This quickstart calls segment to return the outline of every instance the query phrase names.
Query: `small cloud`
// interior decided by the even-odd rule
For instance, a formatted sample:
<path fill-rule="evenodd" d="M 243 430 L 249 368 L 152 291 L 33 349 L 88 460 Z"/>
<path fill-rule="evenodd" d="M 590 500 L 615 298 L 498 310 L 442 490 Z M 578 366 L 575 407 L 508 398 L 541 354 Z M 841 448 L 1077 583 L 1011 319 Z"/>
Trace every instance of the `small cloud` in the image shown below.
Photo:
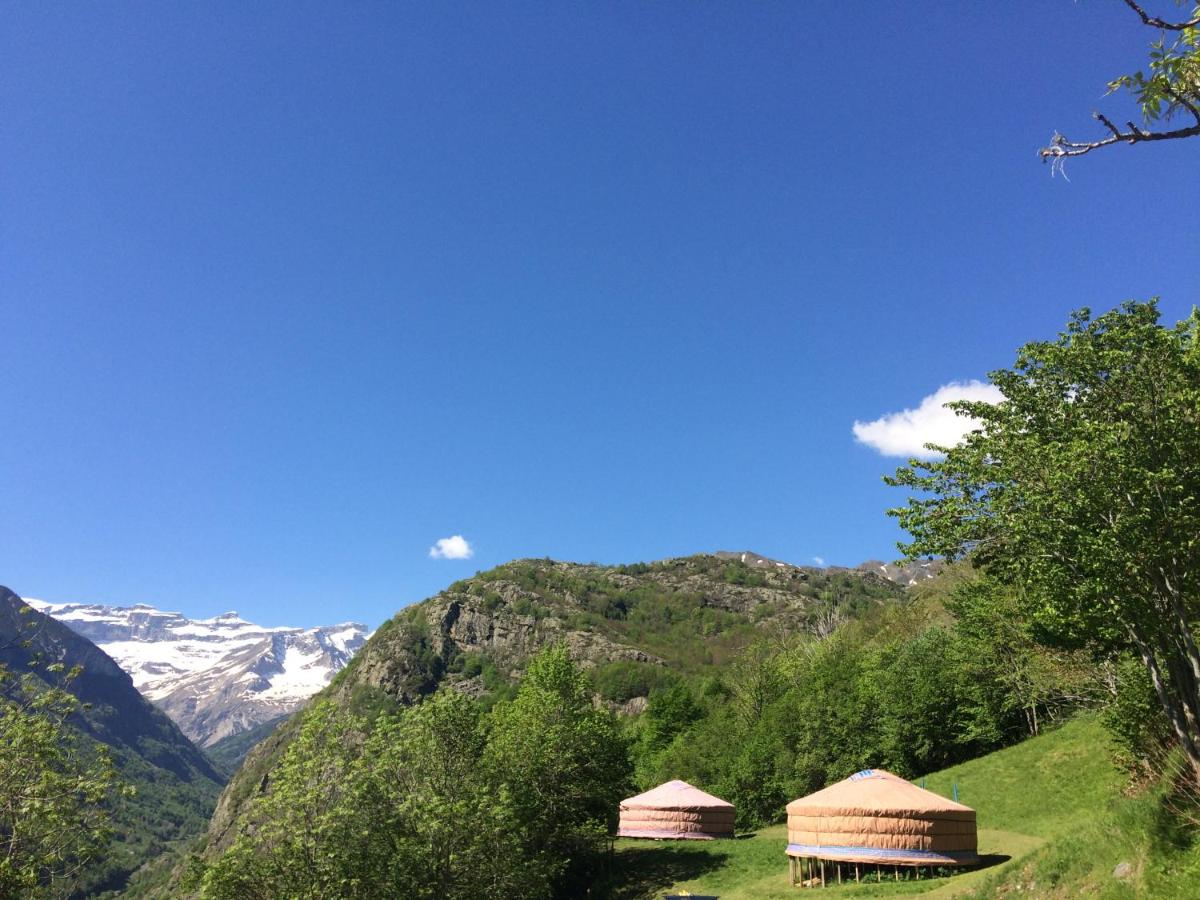
<path fill-rule="evenodd" d="M 819 556 L 815 556 L 811 558 L 817 566 L 821 567 L 825 566 L 825 561 L 823 557 Z"/>
<path fill-rule="evenodd" d="M 957 400 L 981 401 L 995 404 L 1004 399 L 998 387 L 985 382 L 972 380 L 967 382 L 950 382 L 923 399 L 917 408 L 887 414 L 878 419 L 868 422 L 854 421 L 853 428 L 854 438 L 886 456 L 931 458 L 937 455 L 925 448 L 928 443 L 949 447 L 958 444 L 966 433 L 978 427 L 980 422 L 972 418 L 958 415 L 952 410 L 944 407 L 946 403 Z"/>
<path fill-rule="evenodd" d="M 439 539 L 429 550 L 429 557 L 435 559 L 468 559 L 473 556 L 474 550 L 470 543 L 461 535 L 452 535 L 454 536 Z"/>

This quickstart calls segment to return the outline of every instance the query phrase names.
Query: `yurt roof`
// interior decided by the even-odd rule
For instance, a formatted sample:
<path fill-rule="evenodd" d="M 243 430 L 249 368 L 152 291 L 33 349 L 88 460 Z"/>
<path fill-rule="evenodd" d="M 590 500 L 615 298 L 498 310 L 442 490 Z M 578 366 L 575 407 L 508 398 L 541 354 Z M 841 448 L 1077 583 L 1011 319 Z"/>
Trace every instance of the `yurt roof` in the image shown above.
<path fill-rule="evenodd" d="M 734 810 L 733 805 L 680 780 L 672 780 L 643 793 L 622 801 L 620 805 L 620 809 L 669 809 L 694 811 L 715 810 Z"/>
<path fill-rule="evenodd" d="M 787 812 L 792 815 L 819 816 L 907 816 L 970 819 L 975 819 L 975 810 L 924 789 L 881 769 L 867 769 L 854 774 L 848 778 L 807 796 L 793 801 L 787 805 Z"/>

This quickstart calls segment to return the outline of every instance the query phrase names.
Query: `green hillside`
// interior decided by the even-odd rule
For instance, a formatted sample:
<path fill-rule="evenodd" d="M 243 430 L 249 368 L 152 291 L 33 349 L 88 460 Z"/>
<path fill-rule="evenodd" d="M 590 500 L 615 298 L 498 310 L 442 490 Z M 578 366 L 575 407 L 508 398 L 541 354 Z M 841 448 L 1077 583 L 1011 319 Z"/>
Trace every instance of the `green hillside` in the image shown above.
<path fill-rule="evenodd" d="M 454 583 L 433 597 L 405 609 L 381 626 L 350 663 L 320 695 L 351 711 L 368 715 L 422 700 L 444 683 L 489 705 L 510 695 L 531 657 L 545 647 L 563 644 L 590 675 L 597 694 L 614 709 L 641 700 L 680 677 L 697 681 L 720 672 L 749 645 L 765 635 L 802 635 L 905 603 L 905 589 L 873 572 L 774 565 L 760 568 L 709 554 L 618 567 L 558 562 L 546 559 L 517 560 Z M 209 848 L 219 848 L 229 842 L 244 805 L 255 796 L 302 724 L 303 714 L 291 718 L 251 751 L 221 798 L 209 829 Z"/>
<path fill-rule="evenodd" d="M 1056 730 L 986 756 L 927 776 L 926 787 L 948 797 L 957 783 L 960 800 L 977 809 L 984 866 L 976 870 L 941 879 L 829 888 L 851 896 L 908 895 L 990 897 L 1019 892 L 1039 896 L 1195 896 L 1195 875 L 1200 873 L 1200 856 L 1170 840 L 1169 821 L 1156 791 L 1134 798 L 1123 797 L 1124 777 L 1111 763 L 1107 735 L 1095 716 L 1081 716 Z M 622 900 L 648 900 L 669 890 L 718 895 L 723 900 L 767 900 L 796 897 L 796 890 L 788 885 L 785 854 L 786 826 L 774 826 L 734 840 L 698 844 L 620 840 L 614 853 L 611 895 Z M 1113 870 L 1120 862 L 1130 862 L 1131 874 L 1126 880 L 1113 878 Z"/>
<path fill-rule="evenodd" d="M 221 797 L 198 858 L 211 896 L 237 896 L 219 879 L 244 875 L 275 850 L 239 840 L 272 819 L 272 797 L 284 790 L 284 774 L 348 765 L 372 771 L 371 755 L 354 750 L 378 728 L 415 727 L 441 707 L 470 696 L 482 742 L 505 732 L 515 687 L 532 655 L 554 646 L 580 668 L 589 709 L 600 709 L 620 734 L 611 750 L 623 771 L 593 823 L 598 834 L 611 827 L 616 798 L 679 777 L 736 803 L 739 839 L 699 845 L 621 841 L 604 865 L 588 866 L 593 896 L 648 900 L 673 887 L 735 900 L 791 896 L 781 815 L 786 802 L 867 766 L 926 781 L 931 790 L 958 797 L 978 810 L 983 867 L 951 877 L 841 887 L 843 891 L 868 894 L 999 894 L 1033 882 L 1044 888 L 1131 891 L 1150 881 L 1168 892 L 1183 854 L 1149 854 L 1157 798 L 1123 799 L 1127 776 L 1113 762 L 1109 735 L 1096 714 L 1076 711 L 1105 703 L 1104 671 L 1087 654 L 1044 650 L 1014 614 L 1012 593 L 963 569 L 951 569 L 911 593 L 869 574 L 781 569 L 760 570 L 711 557 L 612 568 L 526 559 L 482 573 L 400 613 L 385 625 L 309 709 L 285 722 L 252 751 Z M 336 779 L 297 776 L 296 784 L 320 796 L 317 807 L 356 819 L 357 805 L 332 795 Z M 316 736 L 341 727 L 352 739 L 324 744 Z M 1111 870 L 1129 861 L 1130 877 L 1114 882 Z M 424 846 L 430 835 L 405 824 L 415 844 Z M 379 859 L 401 859 L 389 849 Z"/>
<path fill-rule="evenodd" d="M 80 879 L 83 894 L 124 889 L 130 876 L 143 865 L 202 832 L 225 778 L 164 713 L 157 709 L 136 690 L 128 674 L 98 648 L 57 621 L 29 608 L 16 594 L 0 586 L 0 667 L 20 677 L 29 690 L 40 691 L 53 687 L 65 689 L 79 700 L 82 707 L 67 720 L 85 748 L 106 747 L 122 780 L 136 791 L 118 801 L 112 813 L 115 833 L 102 858 L 89 865 Z M 69 679 L 63 672 L 78 665 L 79 675 Z M 57 672 L 51 663 L 62 664 Z"/>

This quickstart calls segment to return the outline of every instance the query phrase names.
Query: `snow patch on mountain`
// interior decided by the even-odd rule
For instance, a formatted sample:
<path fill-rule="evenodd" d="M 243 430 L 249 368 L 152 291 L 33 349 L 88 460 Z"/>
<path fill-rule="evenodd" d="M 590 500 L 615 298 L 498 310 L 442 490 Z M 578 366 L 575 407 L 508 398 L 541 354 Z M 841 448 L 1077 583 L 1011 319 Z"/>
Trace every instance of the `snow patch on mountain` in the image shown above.
<path fill-rule="evenodd" d="M 94 642 L 128 672 L 139 690 L 174 719 L 184 732 L 203 747 L 294 710 L 328 683 L 370 636 L 365 626 L 353 622 L 310 628 L 258 626 L 230 611 L 211 618 L 195 620 L 144 604 L 126 607 L 73 603 L 52 603 L 26 598 L 26 602 Z"/>

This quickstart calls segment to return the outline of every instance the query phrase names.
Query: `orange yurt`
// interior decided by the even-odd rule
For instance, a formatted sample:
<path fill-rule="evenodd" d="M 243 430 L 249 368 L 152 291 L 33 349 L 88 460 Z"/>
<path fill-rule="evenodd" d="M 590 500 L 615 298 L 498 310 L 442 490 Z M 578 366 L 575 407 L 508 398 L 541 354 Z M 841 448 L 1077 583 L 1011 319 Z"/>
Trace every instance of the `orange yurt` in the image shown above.
<path fill-rule="evenodd" d="M 866 769 L 820 791 L 794 801 L 787 805 L 788 829 L 787 854 L 794 859 L 830 860 L 841 863 L 862 863 L 893 866 L 946 866 L 969 865 L 978 862 L 976 812 L 971 808 L 939 796 L 881 769 Z"/>
<path fill-rule="evenodd" d="M 619 821 L 618 836 L 625 837 L 667 839 L 700 839 L 733 838 L 735 806 L 681 781 L 673 780 L 636 796 L 622 801 L 619 808 Z"/>

